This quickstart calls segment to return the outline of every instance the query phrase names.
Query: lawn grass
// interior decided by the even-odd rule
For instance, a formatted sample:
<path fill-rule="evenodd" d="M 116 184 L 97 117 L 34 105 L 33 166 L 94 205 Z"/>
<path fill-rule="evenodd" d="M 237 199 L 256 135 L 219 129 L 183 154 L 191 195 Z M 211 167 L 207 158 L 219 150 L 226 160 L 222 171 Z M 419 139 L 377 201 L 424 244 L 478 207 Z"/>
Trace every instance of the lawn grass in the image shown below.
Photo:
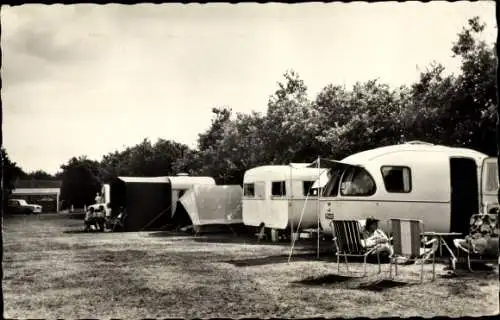
<path fill-rule="evenodd" d="M 195 237 L 164 235 L 146 232 L 132 233 L 78 233 L 84 223 L 63 213 L 8 218 L 4 220 L 4 305 L 6 318 L 194 318 L 285 317 L 333 317 L 440 316 L 460 317 L 498 314 L 499 308 L 498 270 L 470 273 L 461 270 L 458 277 L 448 279 L 440 276 L 446 273 L 442 264 L 436 265 L 437 279 L 431 283 L 431 265 L 426 265 L 426 283 L 419 284 L 419 265 L 399 266 L 398 283 L 384 282 L 374 285 L 376 281 L 387 277 L 388 265 L 384 263 L 382 275 L 376 275 L 377 265 L 369 265 L 370 276 L 363 279 L 339 277 L 336 265 L 331 259 L 314 260 L 305 258 L 299 254 L 286 264 L 289 245 L 256 244 L 251 241 L 212 241 L 210 236 Z M 362 269 L 360 263 L 351 263 L 349 268 L 359 275 Z M 345 267 L 341 265 L 341 275 L 347 275 Z M 384 284 L 400 286 L 385 288 Z M 299 246 L 297 253 L 306 251 Z"/>

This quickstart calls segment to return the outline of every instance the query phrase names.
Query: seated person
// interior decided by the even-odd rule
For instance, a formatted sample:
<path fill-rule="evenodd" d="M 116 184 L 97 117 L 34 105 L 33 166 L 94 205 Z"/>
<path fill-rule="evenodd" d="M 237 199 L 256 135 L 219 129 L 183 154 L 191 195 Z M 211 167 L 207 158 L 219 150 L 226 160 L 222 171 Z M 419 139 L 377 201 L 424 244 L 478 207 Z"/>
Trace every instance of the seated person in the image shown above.
<path fill-rule="evenodd" d="M 99 230 L 102 231 L 104 230 L 105 214 L 104 206 L 102 205 L 100 205 L 96 211 L 95 215 L 96 225 L 97 225 Z"/>
<path fill-rule="evenodd" d="M 472 253 L 481 255 L 482 256 L 487 256 L 494 257 L 498 256 L 499 245 L 498 228 L 497 222 L 493 217 L 495 216 L 490 214 L 488 215 L 476 215 L 471 218 L 471 225 L 470 234 L 465 237 L 465 239 L 453 239 L 454 245 L 458 248 L 464 249 Z"/>
<path fill-rule="evenodd" d="M 111 217 L 112 212 L 110 203 L 107 203 L 105 207 L 105 209 L 106 215 L 105 215 L 107 220 L 109 220 Z"/>
<path fill-rule="evenodd" d="M 390 243 L 388 236 L 379 228 L 378 224 L 379 220 L 373 217 L 367 218 L 362 234 L 365 240 L 363 240 L 363 245 L 367 248 L 372 248 L 378 245 L 378 248 L 373 252 L 374 254 L 378 253 L 379 255 L 384 256 L 391 257 L 393 254 L 393 249 Z"/>
<path fill-rule="evenodd" d="M 96 227 L 95 226 L 94 209 L 95 208 L 91 207 L 86 211 L 85 220 L 84 218 L 85 231 L 88 231 L 92 229 L 92 226 Z"/>

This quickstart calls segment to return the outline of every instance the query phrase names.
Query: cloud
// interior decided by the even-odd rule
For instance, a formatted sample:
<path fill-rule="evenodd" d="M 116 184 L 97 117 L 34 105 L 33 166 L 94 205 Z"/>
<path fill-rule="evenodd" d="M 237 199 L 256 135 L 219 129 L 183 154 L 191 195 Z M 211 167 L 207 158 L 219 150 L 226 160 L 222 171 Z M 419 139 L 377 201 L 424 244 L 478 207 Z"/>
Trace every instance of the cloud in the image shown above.
<path fill-rule="evenodd" d="M 88 5 L 65 6 L 61 5 L 44 6 L 40 5 L 25 5 L 21 7 L 2 7 L 2 57 L 3 61 L 2 76 L 5 89 L 15 85 L 38 81 L 50 77 L 55 73 L 62 73 L 65 67 L 71 66 L 88 64 L 98 59 L 101 54 L 100 50 L 106 45 L 106 41 L 101 36 L 108 33 L 110 24 Z"/>

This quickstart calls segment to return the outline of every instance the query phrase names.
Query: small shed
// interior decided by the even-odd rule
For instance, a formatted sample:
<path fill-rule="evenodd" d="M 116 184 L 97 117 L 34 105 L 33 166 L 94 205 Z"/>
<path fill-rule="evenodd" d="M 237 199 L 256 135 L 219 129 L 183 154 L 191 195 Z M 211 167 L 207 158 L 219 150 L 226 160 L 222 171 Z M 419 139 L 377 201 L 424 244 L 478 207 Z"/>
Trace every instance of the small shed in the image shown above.
<path fill-rule="evenodd" d="M 26 200 L 30 204 L 37 204 L 42 206 L 42 213 L 55 212 L 59 212 L 59 208 L 60 188 L 17 188 L 12 191 L 12 198 L 22 199 Z"/>

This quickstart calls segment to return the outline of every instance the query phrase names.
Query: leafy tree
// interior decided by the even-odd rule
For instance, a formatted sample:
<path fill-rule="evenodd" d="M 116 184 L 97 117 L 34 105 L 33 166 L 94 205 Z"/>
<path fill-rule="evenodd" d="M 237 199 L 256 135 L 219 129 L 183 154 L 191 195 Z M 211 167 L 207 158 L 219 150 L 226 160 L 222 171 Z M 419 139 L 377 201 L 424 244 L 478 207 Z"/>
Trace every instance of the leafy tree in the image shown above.
<path fill-rule="evenodd" d="M 61 195 L 60 197 L 67 208 L 72 205 L 78 208 L 94 203 L 94 199 L 97 192 L 101 191 L 101 185 L 98 177 L 100 173 L 98 162 L 89 159 L 85 156 L 81 156 L 77 158 L 75 156 L 69 160 L 67 164 L 63 164 L 61 168 L 63 172 L 62 177 Z"/>
<path fill-rule="evenodd" d="M 144 139 L 141 143 L 133 147 L 126 148 L 124 151 L 111 153 L 104 156 L 101 162 L 101 172 L 102 180 L 106 181 L 115 176 L 121 175 L 130 176 L 164 176 L 176 174 L 174 164 L 190 149 L 185 145 L 173 141 L 160 139 L 153 145 L 148 139 Z"/>
<path fill-rule="evenodd" d="M 178 173 L 186 173 L 195 176 L 200 175 L 204 175 L 208 174 L 204 171 L 203 156 L 201 152 L 197 150 L 193 150 L 189 149 L 184 152 L 181 157 L 178 158 L 172 165 L 172 171 Z"/>
<path fill-rule="evenodd" d="M 492 155 L 497 153 L 495 140 L 496 126 L 497 86 L 496 70 L 497 66 L 496 45 L 491 46 L 479 38 L 486 25 L 480 22 L 479 16 L 468 20 L 468 26 L 462 30 L 452 48 L 453 54 L 462 60 L 461 73 L 458 79 L 458 90 L 461 94 L 460 100 L 456 101 L 455 108 L 452 113 L 456 117 L 455 128 L 452 135 L 460 144 L 469 146 L 475 149 Z"/>
<path fill-rule="evenodd" d="M 455 101 L 458 93 L 457 80 L 455 76 L 444 76 L 443 73 L 445 69 L 441 64 L 434 63 L 421 74 L 419 82 L 415 83 L 411 89 L 411 100 L 405 116 L 406 136 L 411 140 L 422 140 L 434 143 L 446 144 L 450 143 L 450 132 L 448 123 L 450 114 L 445 110 L 451 110 L 453 101 Z"/>
<path fill-rule="evenodd" d="M 376 79 L 362 84 L 357 82 L 351 91 L 347 92 L 337 86 L 328 86 L 320 93 L 316 101 L 316 107 L 322 114 L 321 132 L 318 139 L 324 143 L 334 158 L 341 159 L 353 153 L 380 146 L 398 143 L 405 132 L 404 127 L 404 116 L 406 109 L 405 104 L 408 99 L 408 90 L 404 87 L 392 91 L 388 85 L 379 83 Z"/>
<path fill-rule="evenodd" d="M 412 103 L 406 118 L 410 128 L 410 135 L 415 138 L 452 146 L 468 147 L 491 155 L 497 153 L 495 141 L 495 132 L 497 96 L 496 77 L 496 56 L 494 47 L 488 45 L 480 39 L 480 35 L 486 25 L 480 23 L 478 16 L 468 20 L 468 25 L 458 35 L 458 40 L 453 44 L 452 51 L 455 56 L 461 60 L 462 64 L 459 75 L 443 76 L 444 67 L 438 64 L 434 64 L 420 75 L 420 81 L 412 86 Z"/>
<path fill-rule="evenodd" d="M 1 172 L 2 172 L 1 180 L 2 184 L 2 195 L 3 199 L 7 199 L 11 195 L 12 191 L 15 187 L 14 184 L 17 179 L 26 174 L 24 172 L 15 162 L 11 161 L 5 148 L 1 148 L 2 168 Z"/>
<path fill-rule="evenodd" d="M 43 170 L 35 170 L 37 171 L 30 172 L 25 175 L 22 177 L 23 179 L 42 180 L 57 180 L 57 177 L 48 173 Z"/>
<path fill-rule="evenodd" d="M 269 100 L 267 114 L 264 122 L 264 126 L 262 138 L 266 148 L 265 154 L 268 163 L 281 164 L 292 162 L 305 162 L 314 160 L 320 154 L 322 149 L 315 137 L 319 134 L 319 125 L 320 113 L 314 108 L 312 103 L 307 96 L 307 88 L 304 82 L 294 70 L 284 73 L 284 82 L 278 82 L 278 88 Z"/>
<path fill-rule="evenodd" d="M 233 111 L 229 108 L 213 108 L 212 111 L 214 115 L 211 126 L 206 132 L 199 135 L 198 141 L 200 156 L 199 162 L 202 166 L 200 171 L 213 177 L 219 183 L 231 183 L 234 179 L 232 172 L 235 168 L 231 156 L 228 152 L 228 146 L 227 141 L 235 137 L 233 132 L 234 124 L 231 118 Z"/>

